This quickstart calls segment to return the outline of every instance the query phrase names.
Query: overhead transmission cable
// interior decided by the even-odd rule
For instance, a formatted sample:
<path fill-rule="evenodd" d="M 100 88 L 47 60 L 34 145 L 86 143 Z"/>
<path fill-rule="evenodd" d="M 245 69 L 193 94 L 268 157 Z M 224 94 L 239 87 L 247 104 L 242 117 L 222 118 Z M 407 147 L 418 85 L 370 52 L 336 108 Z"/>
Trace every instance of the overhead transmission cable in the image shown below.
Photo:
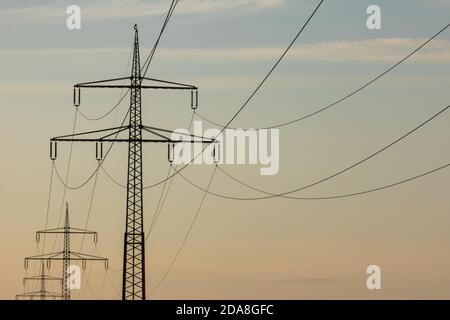
<path fill-rule="evenodd" d="M 148 230 L 145 240 L 146 244 L 149 239 L 152 233 L 158 219 L 161 213 L 164 206 L 172 185 L 174 180 L 173 176 L 169 181 L 169 183 L 167 189 L 165 188 L 166 184 L 165 182 L 161 193 L 155 213 L 153 217 L 152 222 Z M 194 109 L 188 126 L 189 131 L 191 127 L 193 122 L 195 111 Z M 167 175 L 168 177 L 173 167 L 171 163 Z M 175 165 L 175 171 L 176 169 L 177 165 L 176 167 Z"/>
<path fill-rule="evenodd" d="M 287 54 L 313 18 L 318 10 L 321 6 L 325 0 L 321 0 L 316 7 L 307 20 L 295 36 L 288 46 L 277 60 L 273 66 L 258 85 L 252 92 L 248 98 L 245 101 L 241 107 L 237 110 L 233 116 L 228 122 L 220 131 L 217 135 L 216 138 L 227 128 L 242 111 L 259 91 Z M 206 146 L 186 164 L 178 170 L 177 170 L 166 179 L 169 179 L 176 175 L 187 167 L 195 161 L 205 151 L 208 146 Z M 152 188 L 161 184 L 165 182 L 165 179 L 158 182 L 147 186 L 142 189 L 147 189 Z"/>
<path fill-rule="evenodd" d="M 99 172 L 98 170 L 93 181 L 93 185 L 89 199 L 89 205 L 86 219 L 84 227 L 85 230 L 87 230 L 91 216 L 94 199 L 97 186 Z M 90 279 L 92 268 L 92 264 L 87 267 L 89 268 L 86 277 L 83 277 L 88 288 L 92 295 L 95 297 L 95 295 L 89 282 L 89 277 Z M 86 234 L 83 234 L 82 237 L 79 252 L 82 252 L 85 240 L 85 238 Z M 86 291 L 87 290 L 82 290 L 81 292 L 80 290 L 78 297 L 82 300 Z M 95 253 L 95 247 L 94 247 L 92 255 L 96 254 Z"/>
<path fill-rule="evenodd" d="M 44 222 L 44 226 L 43 230 L 47 229 L 51 204 L 52 194 L 53 188 L 54 170 L 53 166 L 51 166 L 51 170 L 49 186 L 48 193 L 47 204 Z M 43 233 L 43 238 L 41 250 L 41 254 L 44 254 L 46 238 L 47 233 Z M 40 254 L 39 253 L 39 243 L 37 243 L 36 246 L 36 255 Z M 37 274 L 38 267 L 35 265 L 33 274 Z M 37 282 L 33 282 L 33 288 L 36 288 L 37 284 Z M 37 290 L 32 290 L 35 291 Z"/>
<path fill-rule="evenodd" d="M 450 26 L 450 23 L 442 29 L 416 49 L 407 56 L 398 62 L 378 76 L 349 94 L 327 106 L 318 110 L 317 111 L 302 117 L 289 122 L 284 123 L 279 125 L 267 127 L 263 129 L 268 129 L 280 127 L 286 125 L 304 120 L 322 112 L 333 107 L 334 106 L 347 99 L 366 88 L 387 74 L 407 60 L 419 51 L 438 36 Z M 179 170 L 177 170 L 170 176 L 166 179 L 170 179 L 184 169 L 193 162 L 196 158 L 202 154 L 204 150 L 203 150 L 187 164 Z M 149 189 L 157 186 L 164 183 L 167 180 L 165 179 L 146 186 L 142 189 Z M 213 122 L 210 122 L 213 124 L 223 128 L 221 132 L 230 126 L 228 123 L 227 126 Z M 197 111 L 195 114 L 202 119 L 206 121 L 210 121 L 209 120 L 200 115 Z M 124 185 L 115 180 L 110 176 L 109 176 L 117 185 L 122 186 Z M 92 174 L 91 178 L 94 176 Z"/>
<path fill-rule="evenodd" d="M 82 188 L 88 184 L 91 179 L 95 176 L 97 172 L 102 166 L 104 162 L 107 158 L 115 143 L 115 141 L 120 133 L 120 131 L 116 132 L 116 133 L 114 138 L 106 152 L 105 155 L 102 160 L 100 160 L 96 168 L 89 177 L 80 184 L 75 186 L 68 185 L 61 177 L 57 168 L 53 162 L 53 164 L 55 168 L 55 172 L 58 178 L 58 179 L 67 189 L 72 190 L 77 190 Z M 120 126 L 121 127 L 123 127 L 123 125 L 127 118 L 129 114 L 130 111 L 129 108 Z"/>
<path fill-rule="evenodd" d="M 172 10 L 175 1 L 178 2 L 177 0 L 173 0 L 170 8 L 169 13 L 166 17 L 166 19 L 163 25 L 163 28 L 160 33 L 157 41 L 151 51 L 149 55 L 141 68 L 141 72 L 145 67 L 144 76 L 145 76 L 154 54 L 157 46 L 164 30 L 168 22 L 168 18 L 172 15 L 173 10 Z M 121 103 L 128 94 L 131 89 L 127 89 L 125 93 L 121 96 L 117 103 L 108 111 L 104 114 L 100 116 L 96 117 L 90 117 L 86 115 L 76 106 L 77 111 L 81 116 L 87 120 L 92 121 L 96 121 L 101 120 L 105 118 L 111 114 Z M 131 62 L 133 51 L 133 47 L 128 62 L 126 71 L 128 71 Z M 161 15 L 161 17 L 159 17 L 152 22 L 155 22 L 165 15 Z"/>
<path fill-rule="evenodd" d="M 200 212 L 204 204 L 208 192 L 205 191 L 203 195 L 199 205 L 188 229 L 183 240 L 176 253 L 176 254 L 170 263 L 163 275 L 151 291 L 149 295 L 150 296 L 159 288 L 162 283 L 166 278 L 172 269 L 184 248 L 196 222 Z M 208 190 L 211 185 L 216 171 L 216 167 L 214 167 L 213 171 L 209 180 L 207 187 Z"/>
<path fill-rule="evenodd" d="M 380 74 L 368 82 L 341 98 L 332 103 L 313 112 L 303 116 L 290 121 L 277 124 L 265 127 L 257 128 L 255 130 L 262 129 L 272 129 L 290 125 L 307 119 L 319 114 L 322 112 L 327 110 L 350 98 L 371 85 L 388 74 L 410 58 L 426 46 L 443 32 L 450 27 L 450 24 L 447 25 L 418 47 L 402 59 Z M 224 125 L 212 120 L 211 120 L 197 112 L 196 115 L 201 119 L 213 125 L 220 127 L 225 127 Z M 232 128 L 227 126 L 228 128 L 233 129 L 239 129 L 237 128 Z"/>
<path fill-rule="evenodd" d="M 287 196 L 283 196 L 283 198 L 298 200 L 329 200 L 346 198 L 363 195 L 399 186 L 419 179 L 446 169 L 450 167 L 450 163 L 449 163 L 425 172 L 396 182 L 381 186 L 361 191 L 336 195 L 325 196 L 307 197 Z M 186 177 L 180 172 L 180 176 L 188 183 L 194 187 L 201 191 L 206 192 L 211 195 L 219 198 L 223 198 L 229 200 L 246 200 L 245 198 L 235 197 L 221 194 L 207 190 Z M 224 170 L 220 166 L 216 166 L 222 173 L 238 183 L 253 189 L 254 188 L 240 180 L 236 178 Z"/>
<path fill-rule="evenodd" d="M 79 107 L 75 106 L 76 109 L 79 114 L 85 119 L 89 121 L 98 121 L 103 119 L 110 115 L 113 111 L 117 109 L 124 99 L 128 94 L 130 90 L 131 89 L 127 89 L 125 93 L 123 95 L 123 88 L 122 88 L 119 95 L 120 97 L 119 99 L 113 107 L 103 115 L 96 117 L 91 117 L 86 115 L 81 111 Z M 133 54 L 133 46 L 131 46 L 131 51 L 129 56 L 127 65 L 126 69 L 126 73 L 127 75 L 130 67 Z"/>
<path fill-rule="evenodd" d="M 61 222 L 63 213 L 64 206 L 66 197 L 67 187 L 70 171 L 72 157 L 73 151 L 73 145 L 74 145 L 73 141 L 70 143 L 69 152 L 65 179 L 63 185 L 63 192 L 61 204 L 58 221 L 57 227 L 61 226 Z M 72 133 L 74 136 L 75 132 L 77 123 L 77 116 L 78 114 L 76 110 L 74 114 L 74 119 L 72 129 Z M 58 239 L 59 234 L 56 234 L 54 238 L 52 251 L 56 250 L 55 249 L 56 243 L 57 237 Z M 58 177 L 60 176 L 59 175 L 55 167 L 55 172 L 56 172 Z M 54 166 L 54 162 L 52 162 L 53 164 Z"/>
<path fill-rule="evenodd" d="M 299 197 L 291 196 L 286 196 L 290 194 L 308 189 L 330 180 L 345 173 L 366 162 L 387 150 L 397 144 L 423 127 L 446 112 L 450 107 L 450 105 L 445 107 L 409 131 L 393 141 L 362 159 L 345 168 L 340 170 L 333 174 L 302 187 L 299 187 L 292 190 L 280 193 L 273 193 L 251 186 L 251 185 L 240 180 L 227 173 L 223 169 L 219 169 L 234 180 L 249 188 L 267 195 L 268 196 L 254 197 L 235 197 L 214 193 L 215 196 L 218 196 L 232 200 L 263 200 L 278 197 L 297 199 Z M 204 187 L 199 189 L 205 191 Z"/>
<path fill-rule="evenodd" d="M 321 0 L 315 9 L 301 28 L 287 48 L 273 66 L 268 73 L 259 84 L 249 97 L 230 120 L 222 129 L 216 137 L 222 133 L 233 121 L 239 114 L 248 104 L 251 100 L 257 93 L 277 67 L 283 59 L 293 45 L 299 37 L 301 35 L 324 1 L 325 0 Z M 176 261 L 180 255 L 190 234 L 197 219 L 199 213 L 202 207 L 209 190 L 211 184 L 215 174 L 217 166 L 215 166 L 209 182 L 206 188 L 201 202 L 183 241 L 177 253 L 166 271 L 163 276 L 156 285 L 150 293 L 151 296 L 158 288 L 165 279 L 170 272 Z M 199 156 L 205 151 L 206 147 L 202 149 L 202 151 L 193 158 L 189 163 L 185 165 L 179 170 L 175 170 L 176 172 L 171 176 L 174 176 L 185 168 L 189 165 Z M 161 183 L 155 184 L 157 185 Z"/>
<path fill-rule="evenodd" d="M 164 22 L 156 41 L 151 51 L 143 65 L 144 72 L 142 78 L 143 76 L 144 78 L 147 73 L 151 63 L 162 36 L 169 21 L 179 1 L 180 0 L 172 0 L 171 5 L 168 11 Z"/>

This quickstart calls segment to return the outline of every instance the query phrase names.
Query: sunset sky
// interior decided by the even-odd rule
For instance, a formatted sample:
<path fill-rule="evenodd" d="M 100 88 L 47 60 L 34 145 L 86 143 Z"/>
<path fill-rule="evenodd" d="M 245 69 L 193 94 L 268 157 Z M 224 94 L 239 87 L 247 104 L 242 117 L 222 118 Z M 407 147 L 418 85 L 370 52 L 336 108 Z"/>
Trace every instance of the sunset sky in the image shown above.
<path fill-rule="evenodd" d="M 407 184 L 362 196 L 322 201 L 275 199 L 255 201 L 236 201 L 207 196 L 184 250 L 161 285 L 148 299 L 368 299 L 427 298 L 450 299 L 450 168 Z M 2 156 L 0 160 L 0 229 L 0 299 L 11 299 L 23 291 L 22 277 L 37 273 L 36 263 L 24 270 L 23 258 L 36 254 L 35 231 L 44 228 L 52 166 L 49 156 L 49 137 L 71 133 L 75 114 L 71 93 L 74 83 L 128 76 L 135 22 L 139 27 L 142 61 L 146 58 L 158 35 L 170 0 L 69 0 L 1 0 L 0 5 L 0 131 Z M 379 75 L 450 23 L 450 0 L 326 0 L 300 38 L 256 96 L 232 123 L 233 127 L 256 128 L 289 121 L 312 112 L 339 99 Z M 251 185 L 276 194 L 306 185 L 355 163 L 403 135 L 450 103 L 450 27 L 412 58 L 358 94 L 313 118 L 280 128 L 280 171 L 275 176 L 260 176 L 259 165 L 227 165 L 222 168 Z M 278 59 L 319 2 L 310 0 L 180 0 L 160 43 L 147 76 L 199 86 L 199 113 L 218 123 L 227 123 Z M 72 226 L 92 229 L 99 232 L 98 251 L 87 238 L 82 251 L 102 255 L 110 259 L 108 275 L 101 264 L 92 263 L 82 275 L 82 290 L 71 292 L 74 299 L 116 299 L 120 297 L 126 191 L 100 171 L 95 188 L 92 180 L 81 190 L 65 190 L 54 173 L 48 227 L 56 227 L 64 200 L 70 202 Z M 450 110 L 398 144 L 350 172 L 294 196 L 317 197 L 356 192 L 390 184 L 450 163 Z M 184 238 L 204 194 L 176 176 L 146 248 L 148 293 L 154 288 L 167 269 Z M 143 92 L 144 124 L 170 129 L 187 127 L 192 115 L 188 92 Z M 93 144 L 74 144 L 68 184 L 78 186 L 96 169 L 95 149 Z M 161 145 L 144 146 L 144 186 L 165 179 L 168 170 L 167 149 Z M 95 118 L 110 110 L 121 96 L 121 90 L 88 90 L 82 91 L 81 112 Z M 76 132 L 119 126 L 130 102 L 127 97 L 117 110 L 101 121 L 89 121 L 77 115 Z M 211 191 L 237 197 L 253 197 L 261 194 L 236 183 L 218 170 L 211 185 Z M 126 183 L 127 146 L 117 144 L 104 164 L 109 174 L 121 183 Z M 182 173 L 200 186 L 206 186 L 214 167 L 194 164 Z M 145 191 L 145 230 L 149 227 L 162 189 L 162 185 Z M 377 264 L 382 269 L 382 289 L 370 291 L 366 286 L 366 267 Z M 368 30 L 366 8 L 373 3 L 381 7 L 382 30 Z M 81 30 L 68 30 L 66 8 L 74 3 L 81 7 Z M 60 144 L 55 165 L 63 177 L 66 173 L 70 146 Z M 44 252 L 62 249 L 62 240 L 49 238 Z M 74 236 L 71 248 L 79 250 L 82 241 Z M 49 273 L 59 275 L 61 267 L 55 263 Z M 92 208 L 88 219 L 89 201 L 94 190 Z"/>

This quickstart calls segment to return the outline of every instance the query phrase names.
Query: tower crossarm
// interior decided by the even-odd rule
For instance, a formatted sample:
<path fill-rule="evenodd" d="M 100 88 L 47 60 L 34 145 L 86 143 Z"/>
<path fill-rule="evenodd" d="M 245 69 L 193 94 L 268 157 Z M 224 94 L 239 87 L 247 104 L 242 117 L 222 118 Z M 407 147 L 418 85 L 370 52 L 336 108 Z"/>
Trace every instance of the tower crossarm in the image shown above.
<path fill-rule="evenodd" d="M 25 262 L 32 260 L 42 261 L 53 260 L 61 260 L 59 259 L 63 257 L 59 257 L 63 255 L 63 251 L 59 251 L 61 252 L 49 253 L 39 255 L 31 256 L 25 258 Z"/>
<path fill-rule="evenodd" d="M 49 291 L 36 291 L 34 292 L 29 292 L 21 294 L 16 295 L 16 299 L 18 300 L 27 298 L 32 300 L 35 298 L 41 298 L 39 299 L 46 298 L 59 299 L 63 297 L 60 293 L 57 293 Z"/>
<path fill-rule="evenodd" d="M 25 282 L 28 281 L 42 281 L 40 280 L 49 281 L 60 281 L 64 280 L 60 277 L 51 276 L 47 275 L 39 275 L 35 276 L 27 277 L 23 278 L 24 283 Z"/>
<path fill-rule="evenodd" d="M 54 137 L 49 140 L 54 141 L 64 141 L 65 139 L 74 138 L 95 134 L 102 133 L 108 133 L 104 136 L 102 136 L 98 138 L 95 139 L 99 141 L 100 141 L 114 135 L 126 130 L 129 129 L 129 126 L 124 126 L 120 127 L 117 127 L 102 129 L 72 134 L 65 135 Z"/>
<path fill-rule="evenodd" d="M 126 88 L 130 89 L 137 86 L 143 89 L 157 89 L 180 90 L 198 90 L 198 87 L 188 84 L 157 79 L 150 78 L 140 77 L 136 84 L 129 84 L 125 85 L 121 84 L 114 84 L 114 82 L 125 80 L 131 80 L 131 77 L 123 77 L 121 78 L 117 78 L 95 81 L 80 83 L 74 85 L 74 90 L 77 90 L 81 88 L 118 88 L 122 89 Z M 148 84 L 144 84 L 144 80 L 152 82 Z"/>
<path fill-rule="evenodd" d="M 105 268 L 108 269 L 108 259 L 103 257 L 92 255 L 71 251 L 67 252 L 67 257 L 62 250 L 61 252 L 51 253 L 33 256 L 27 257 L 25 259 L 25 268 L 27 269 L 29 261 L 47 261 L 47 267 L 50 268 L 51 261 L 66 261 L 64 260 L 73 261 L 80 261 L 84 263 L 87 261 L 103 261 L 105 264 Z"/>
<path fill-rule="evenodd" d="M 149 126 L 140 125 L 139 128 L 155 136 L 155 138 L 149 138 L 141 137 L 141 139 L 125 138 L 119 138 L 118 135 L 122 132 L 128 130 L 131 126 L 104 129 L 73 134 L 60 136 L 51 138 L 49 142 L 102 142 L 127 143 L 132 142 L 155 143 L 170 143 L 174 144 L 181 143 L 197 143 L 208 144 L 216 142 L 213 138 L 204 137 L 171 130 L 158 128 Z M 162 133 L 175 134 L 191 138 L 189 139 L 172 139 Z M 97 133 L 104 133 L 107 132 L 109 134 L 98 137 L 92 136 Z"/>
<path fill-rule="evenodd" d="M 169 81 L 152 78 L 141 77 L 141 84 L 142 88 L 152 88 L 152 86 L 142 86 L 143 79 L 144 80 L 145 80 L 160 84 L 159 87 L 166 88 L 166 89 L 183 90 L 198 90 L 198 87 L 194 85 L 188 84 L 184 84 L 182 83 Z M 155 87 L 157 87 L 156 84 Z"/>
<path fill-rule="evenodd" d="M 217 141 L 215 139 L 201 136 L 189 134 L 183 132 L 172 130 L 164 129 L 150 126 L 146 126 L 144 124 L 141 128 L 148 132 L 155 134 L 158 134 L 155 132 L 161 132 L 165 133 L 174 134 L 185 136 L 191 138 L 191 140 L 183 140 L 183 142 L 202 143 L 213 143 Z M 169 138 L 166 139 L 170 140 Z"/>
<path fill-rule="evenodd" d="M 83 87 L 88 88 L 105 83 L 109 83 L 119 81 L 126 80 L 130 80 L 130 77 L 122 77 L 118 78 L 106 79 L 103 80 L 93 81 L 75 84 L 74 87 L 75 88 L 81 88 Z"/>
<path fill-rule="evenodd" d="M 76 252 L 70 251 L 71 258 L 69 259 L 71 260 L 80 261 L 84 260 L 101 261 L 108 261 L 108 259 L 103 257 L 92 255 Z"/>
<path fill-rule="evenodd" d="M 74 234 L 90 234 L 95 235 L 98 233 L 97 232 L 84 229 L 75 228 L 69 227 L 68 230 L 69 233 Z M 64 227 L 60 227 L 62 228 L 56 228 L 52 229 L 42 230 L 37 231 L 37 233 L 42 234 L 44 233 L 49 234 L 65 233 Z"/>
<path fill-rule="evenodd" d="M 36 232 L 36 242 L 40 242 L 40 235 L 43 234 L 66 234 L 64 233 L 73 234 L 86 235 L 90 235 L 94 236 L 94 241 L 96 244 L 98 237 L 98 233 L 94 231 L 84 229 L 68 227 L 62 227 L 58 228 L 55 228 L 43 230 L 40 230 Z"/>

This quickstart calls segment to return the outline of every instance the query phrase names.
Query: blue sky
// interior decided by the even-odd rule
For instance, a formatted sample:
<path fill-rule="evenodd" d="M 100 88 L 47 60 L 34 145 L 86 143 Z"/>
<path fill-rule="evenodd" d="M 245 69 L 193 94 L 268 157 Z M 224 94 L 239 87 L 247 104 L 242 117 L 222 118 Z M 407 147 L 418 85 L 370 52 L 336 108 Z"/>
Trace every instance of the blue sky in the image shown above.
<path fill-rule="evenodd" d="M 0 5 L 1 12 L 0 33 L 2 39 L 1 48 L 69 48 L 90 47 L 126 47 L 127 27 L 136 22 L 142 25 L 146 33 L 143 37 L 144 43 L 150 46 L 161 22 L 159 18 L 169 5 L 169 1 L 162 0 L 102 1 L 3 1 Z M 274 46 L 284 45 L 314 6 L 316 1 L 296 0 L 182 0 L 175 14 L 177 18 L 168 30 L 164 45 L 170 47 L 219 48 Z M 325 3 L 320 13 L 320 17 L 311 24 L 311 33 L 303 38 L 302 43 L 339 40 L 351 40 L 384 37 L 424 37 L 447 22 L 450 10 L 450 3 L 446 0 L 418 0 L 400 1 L 348 0 L 342 1 L 330 0 Z M 71 32 L 65 28 L 65 8 L 73 3 L 81 6 L 83 18 L 81 31 Z M 369 32 L 365 26 L 366 15 L 365 10 L 370 4 L 377 4 L 382 8 L 383 26 L 381 31 Z"/>

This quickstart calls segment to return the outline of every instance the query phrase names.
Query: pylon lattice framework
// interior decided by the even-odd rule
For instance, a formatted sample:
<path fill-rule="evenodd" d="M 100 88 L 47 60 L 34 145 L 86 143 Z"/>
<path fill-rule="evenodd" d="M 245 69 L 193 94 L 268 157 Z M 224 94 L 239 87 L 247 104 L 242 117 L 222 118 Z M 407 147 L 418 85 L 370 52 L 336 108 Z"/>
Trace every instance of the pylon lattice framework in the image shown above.
<path fill-rule="evenodd" d="M 63 250 L 58 252 L 42 254 L 25 258 L 25 267 L 27 270 L 29 261 L 40 261 L 43 265 L 45 261 L 49 270 L 51 267 L 51 261 L 61 261 L 63 266 L 62 269 L 62 278 L 58 278 L 62 281 L 62 294 L 55 296 L 64 300 L 70 300 L 70 287 L 69 280 L 70 282 L 69 268 L 71 264 L 71 261 L 75 261 L 82 262 L 83 269 L 85 269 L 87 261 L 101 261 L 105 263 L 105 268 L 108 268 L 108 260 L 105 258 L 97 256 L 80 253 L 71 250 L 70 239 L 71 234 L 84 235 L 92 235 L 94 238 L 94 242 L 97 242 L 97 232 L 88 230 L 70 227 L 69 218 L 69 208 L 67 203 L 66 205 L 65 222 L 63 227 L 37 231 L 36 236 L 36 241 L 39 242 L 41 234 L 54 234 L 56 235 L 63 234 L 64 237 Z"/>
<path fill-rule="evenodd" d="M 74 107 L 80 107 L 80 88 L 124 88 L 130 90 L 129 124 L 125 126 L 103 129 L 55 137 L 50 140 L 50 158 L 54 161 L 57 157 L 57 142 L 96 142 L 96 160 L 103 160 L 103 143 L 117 143 L 123 142 L 128 144 L 127 194 L 123 262 L 122 293 L 122 300 L 145 300 L 146 296 L 145 285 L 145 245 L 143 211 L 142 143 L 166 143 L 171 149 L 175 144 L 192 143 L 212 144 L 215 140 L 186 134 L 190 139 L 183 139 L 175 140 L 168 137 L 172 131 L 155 127 L 142 125 L 141 89 L 176 90 L 186 90 L 191 91 L 191 106 L 194 110 L 198 105 L 198 88 L 192 85 L 149 78 L 141 75 L 138 27 L 134 25 L 134 43 L 132 69 L 131 76 L 76 84 L 74 88 Z M 113 82 L 130 79 L 130 85 L 121 85 Z M 143 138 L 143 131 L 152 134 L 153 138 Z M 128 137 L 120 139 L 119 134 L 128 131 Z M 142 84 L 149 80 L 152 84 Z M 100 133 L 102 137 L 94 137 Z"/>

